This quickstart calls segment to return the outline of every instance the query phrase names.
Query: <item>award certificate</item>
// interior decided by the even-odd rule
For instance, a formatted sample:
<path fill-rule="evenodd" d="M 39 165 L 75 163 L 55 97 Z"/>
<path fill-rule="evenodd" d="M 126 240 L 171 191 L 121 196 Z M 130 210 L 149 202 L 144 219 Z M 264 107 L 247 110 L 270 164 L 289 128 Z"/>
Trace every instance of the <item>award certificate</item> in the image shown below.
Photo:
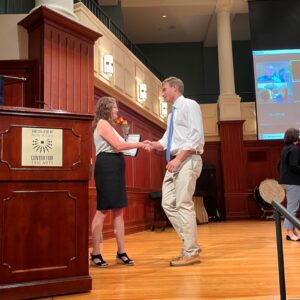
<path fill-rule="evenodd" d="M 140 142 L 141 136 L 140 134 L 128 134 L 128 136 L 126 142 L 131 143 L 135 143 Z M 137 155 L 138 149 L 136 148 L 132 149 L 123 151 L 124 155 L 134 157 Z"/>

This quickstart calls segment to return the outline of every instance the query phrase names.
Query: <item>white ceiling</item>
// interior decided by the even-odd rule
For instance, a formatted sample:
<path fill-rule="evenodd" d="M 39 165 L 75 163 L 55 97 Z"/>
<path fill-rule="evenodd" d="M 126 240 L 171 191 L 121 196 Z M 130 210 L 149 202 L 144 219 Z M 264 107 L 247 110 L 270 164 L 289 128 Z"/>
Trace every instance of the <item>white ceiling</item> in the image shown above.
<path fill-rule="evenodd" d="M 232 40 L 249 40 L 250 36 L 247 0 L 119 0 L 123 17 L 123 31 L 134 44 L 151 43 L 197 42 L 203 41 L 205 46 L 215 46 L 217 42 L 216 9 L 217 5 L 224 4 L 230 5 L 231 15 Z M 118 0 L 100 0 L 101 5 L 116 5 Z"/>

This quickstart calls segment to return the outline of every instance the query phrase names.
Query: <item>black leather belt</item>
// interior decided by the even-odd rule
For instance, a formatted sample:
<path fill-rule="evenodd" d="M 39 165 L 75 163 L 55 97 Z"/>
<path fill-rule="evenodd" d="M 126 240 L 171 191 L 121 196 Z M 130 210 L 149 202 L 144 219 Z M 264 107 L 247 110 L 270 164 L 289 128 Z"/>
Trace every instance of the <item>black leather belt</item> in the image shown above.
<path fill-rule="evenodd" d="M 193 150 L 195 151 L 191 151 L 190 154 L 191 155 L 201 155 L 200 152 L 201 151 L 199 151 Z"/>
<path fill-rule="evenodd" d="M 199 151 L 194 150 L 190 151 L 189 155 L 201 155 L 200 152 L 200 151 Z M 176 156 L 171 155 L 170 160 L 171 158 L 171 160 L 176 158 Z"/>

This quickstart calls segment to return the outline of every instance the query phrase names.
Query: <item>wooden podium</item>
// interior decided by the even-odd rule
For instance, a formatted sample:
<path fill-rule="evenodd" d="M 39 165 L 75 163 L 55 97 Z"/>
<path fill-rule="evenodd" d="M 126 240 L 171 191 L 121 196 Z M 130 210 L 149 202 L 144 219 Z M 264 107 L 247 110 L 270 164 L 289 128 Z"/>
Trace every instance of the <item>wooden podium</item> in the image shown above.
<path fill-rule="evenodd" d="M 91 125 L 92 115 L 71 113 L 60 111 L 47 111 L 39 109 L 8 107 L 0 106 L 0 244 L 0 299 L 24 299 L 88 291 L 92 288 L 92 283 L 88 267 L 88 190 L 89 168 L 92 140 L 92 132 Z"/>

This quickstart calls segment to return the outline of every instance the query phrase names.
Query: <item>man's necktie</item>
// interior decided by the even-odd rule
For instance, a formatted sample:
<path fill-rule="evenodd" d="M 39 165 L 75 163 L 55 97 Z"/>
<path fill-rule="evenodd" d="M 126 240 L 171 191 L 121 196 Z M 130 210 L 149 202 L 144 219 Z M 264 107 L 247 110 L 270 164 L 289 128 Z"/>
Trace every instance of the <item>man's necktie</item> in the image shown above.
<path fill-rule="evenodd" d="M 173 106 L 170 122 L 169 126 L 168 135 L 167 145 L 166 154 L 166 160 L 169 161 L 170 161 L 170 153 L 172 141 L 173 129 L 174 124 L 173 123 L 174 117 L 175 107 Z"/>

